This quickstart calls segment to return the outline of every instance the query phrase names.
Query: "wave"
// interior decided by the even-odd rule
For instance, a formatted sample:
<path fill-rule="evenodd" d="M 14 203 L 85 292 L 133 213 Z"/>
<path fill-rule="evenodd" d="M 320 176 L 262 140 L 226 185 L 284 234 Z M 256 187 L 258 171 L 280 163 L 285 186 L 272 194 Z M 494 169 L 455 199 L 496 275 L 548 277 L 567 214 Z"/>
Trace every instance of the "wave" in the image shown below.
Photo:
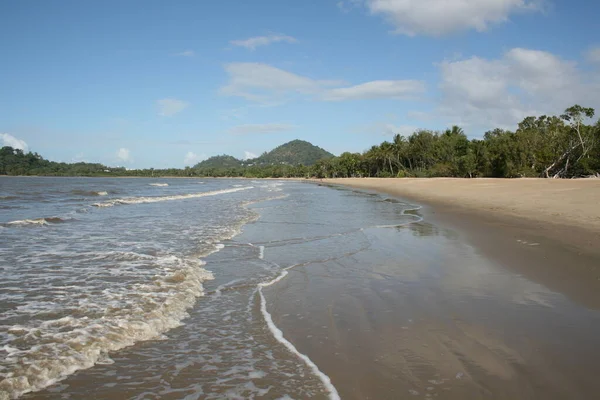
<path fill-rule="evenodd" d="M 72 190 L 71 193 L 74 194 L 82 196 L 107 196 L 109 192 L 105 191 L 96 191 L 76 190 Z"/>
<path fill-rule="evenodd" d="M 288 349 L 292 353 L 298 357 L 304 362 L 323 384 L 327 390 L 329 399 L 334 400 L 340 400 L 340 397 L 335 387 L 331 382 L 331 379 L 319 369 L 317 365 L 307 356 L 297 350 L 295 346 L 284 337 L 282 332 L 274 323 L 271 315 L 266 308 L 266 300 L 262 291 L 264 287 L 270 286 L 278 282 L 288 274 L 288 270 L 296 266 L 294 265 L 284 269 L 278 276 L 270 281 L 259 284 L 258 291 L 260 298 L 260 310 L 267 325 L 274 338 Z"/>
<path fill-rule="evenodd" d="M 0 382 L 0 399 L 4 391 L 11 398 L 16 398 L 25 393 L 42 389 L 59 381 L 79 370 L 89 368 L 96 364 L 111 362 L 108 353 L 130 346 L 140 341 L 150 340 L 160 336 L 167 331 L 181 325 L 181 321 L 188 316 L 187 310 L 195 304 L 197 298 L 204 295 L 203 281 L 213 279 L 213 274 L 202 267 L 206 264 L 200 259 L 184 259 L 171 255 L 156 257 L 145 255 L 138 255 L 161 268 L 164 273 L 147 282 L 133 285 L 133 293 L 111 292 L 110 288 L 104 292 L 112 296 L 112 301 L 102 314 L 94 318 L 69 316 L 53 320 L 45 321 L 34 327 L 15 325 L 8 329 L 9 334 L 21 337 L 36 337 L 43 338 L 43 344 L 24 348 L 4 346 L 3 350 L 7 353 L 5 360 L 10 364 L 16 366 L 16 373 L 6 374 Z M 129 253 L 127 257 L 135 256 Z"/>
<path fill-rule="evenodd" d="M 170 185 L 167 183 L 150 183 L 149 186 L 164 187 L 166 187 Z"/>
<path fill-rule="evenodd" d="M 96 207 L 111 207 L 117 205 L 125 205 L 149 203 L 176 200 L 180 200 L 205 197 L 237 192 L 254 188 L 253 186 L 244 187 L 197 193 L 177 195 L 150 197 L 134 197 L 118 199 L 114 199 L 106 202 L 91 204 Z"/>
<path fill-rule="evenodd" d="M 28 219 L 11 221 L 0 225 L 7 226 L 16 226 L 37 225 L 48 225 L 52 224 L 63 223 L 68 221 L 71 219 L 65 219 L 58 217 L 45 217 L 47 218 Z"/>

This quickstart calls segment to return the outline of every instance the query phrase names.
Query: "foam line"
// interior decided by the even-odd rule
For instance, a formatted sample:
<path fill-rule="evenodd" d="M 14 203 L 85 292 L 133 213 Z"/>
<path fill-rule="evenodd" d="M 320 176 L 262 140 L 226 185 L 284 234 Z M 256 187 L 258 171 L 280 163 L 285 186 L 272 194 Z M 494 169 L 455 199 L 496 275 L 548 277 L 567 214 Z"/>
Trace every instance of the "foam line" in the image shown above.
<path fill-rule="evenodd" d="M 292 343 L 285 339 L 282 332 L 274 323 L 271 316 L 266 307 L 266 301 L 262 289 L 264 287 L 270 286 L 276 283 L 282 279 L 288 274 L 287 270 L 295 266 L 291 266 L 282 271 L 279 276 L 268 282 L 265 282 L 258 285 L 258 290 L 260 297 L 260 302 L 261 312 L 268 327 L 276 340 L 285 346 L 288 350 L 302 359 L 311 370 L 322 382 L 328 392 L 329 399 L 334 400 L 340 400 L 340 397 L 336 389 L 327 375 L 320 371 L 316 364 L 307 356 L 299 352 Z"/>
<path fill-rule="evenodd" d="M 151 203 L 174 200 L 180 200 L 194 198 L 198 198 L 223 194 L 232 193 L 253 188 L 253 186 L 249 186 L 245 187 L 235 188 L 229 189 L 196 193 L 189 194 L 165 196 L 151 197 L 135 197 L 119 199 L 114 199 L 106 202 L 91 204 L 96 207 L 111 207 L 117 205 Z"/>

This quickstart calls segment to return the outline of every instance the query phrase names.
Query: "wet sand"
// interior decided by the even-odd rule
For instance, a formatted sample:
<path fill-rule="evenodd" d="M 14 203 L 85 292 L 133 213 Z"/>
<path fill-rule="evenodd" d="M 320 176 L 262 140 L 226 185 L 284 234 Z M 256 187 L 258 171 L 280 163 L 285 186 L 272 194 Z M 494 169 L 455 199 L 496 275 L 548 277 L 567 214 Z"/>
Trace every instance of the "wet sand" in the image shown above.
<path fill-rule="evenodd" d="M 454 229 L 478 250 L 505 267 L 539 282 L 576 300 L 588 307 L 600 309 L 600 204 L 600 179 L 561 180 L 543 179 L 473 179 L 438 178 L 432 179 L 401 179 L 326 179 L 327 184 L 337 184 L 389 194 L 420 204 L 427 221 Z"/>
<path fill-rule="evenodd" d="M 330 377 L 343 399 L 443 398 L 448 399 L 547 399 L 596 398 L 600 388 L 596 373 L 600 368 L 600 272 L 599 211 L 595 205 L 600 197 L 600 181 L 482 180 L 427 180 L 343 179 L 324 182 L 391 194 L 424 206 L 419 212 L 425 220 L 394 229 L 366 229 L 365 234 L 369 244 L 364 251 L 331 261 L 315 262 L 290 270 L 289 277 L 265 291 L 275 322 L 300 351 L 308 355 Z"/>

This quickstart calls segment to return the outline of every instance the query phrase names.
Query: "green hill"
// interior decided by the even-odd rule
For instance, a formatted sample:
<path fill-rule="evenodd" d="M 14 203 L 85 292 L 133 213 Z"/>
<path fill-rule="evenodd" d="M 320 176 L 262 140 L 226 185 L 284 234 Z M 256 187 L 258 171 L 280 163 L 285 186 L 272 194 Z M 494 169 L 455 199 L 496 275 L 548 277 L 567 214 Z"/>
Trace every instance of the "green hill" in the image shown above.
<path fill-rule="evenodd" d="M 308 166 L 315 164 L 318 160 L 335 157 L 334 155 L 321 148 L 306 141 L 298 140 L 294 140 L 277 147 L 271 151 L 264 154 L 257 158 L 251 160 L 247 160 L 245 164 L 264 165 L 273 165 L 280 164 L 297 165 L 299 164 Z"/>
<path fill-rule="evenodd" d="M 213 156 L 195 165 L 194 168 L 234 168 L 242 166 L 242 162 L 234 157 L 229 155 L 221 155 L 217 156 Z"/>

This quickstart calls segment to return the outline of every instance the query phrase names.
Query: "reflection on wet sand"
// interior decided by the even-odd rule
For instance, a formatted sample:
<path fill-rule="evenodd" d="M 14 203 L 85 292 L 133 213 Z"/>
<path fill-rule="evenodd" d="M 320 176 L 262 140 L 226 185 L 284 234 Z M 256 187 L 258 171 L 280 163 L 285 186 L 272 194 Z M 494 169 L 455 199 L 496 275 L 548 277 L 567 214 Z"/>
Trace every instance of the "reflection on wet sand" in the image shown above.
<path fill-rule="evenodd" d="M 423 221 L 389 229 L 370 228 L 345 237 L 345 246 L 361 246 L 361 251 L 334 261 L 308 263 L 290 271 L 288 278 L 265 291 L 276 322 L 301 351 L 310 356 L 332 379 L 344 399 L 430 398 L 471 399 L 582 398 L 600 389 L 600 384 L 591 371 L 600 367 L 600 342 L 595 332 L 600 332 L 600 314 L 579 306 L 539 285 L 504 269 L 479 255 L 473 248 L 462 242 L 456 232 Z M 277 260 L 278 255 L 266 251 L 265 257 Z M 293 252 L 295 244 L 284 249 Z M 587 329 L 581 329 L 583 320 Z"/>

